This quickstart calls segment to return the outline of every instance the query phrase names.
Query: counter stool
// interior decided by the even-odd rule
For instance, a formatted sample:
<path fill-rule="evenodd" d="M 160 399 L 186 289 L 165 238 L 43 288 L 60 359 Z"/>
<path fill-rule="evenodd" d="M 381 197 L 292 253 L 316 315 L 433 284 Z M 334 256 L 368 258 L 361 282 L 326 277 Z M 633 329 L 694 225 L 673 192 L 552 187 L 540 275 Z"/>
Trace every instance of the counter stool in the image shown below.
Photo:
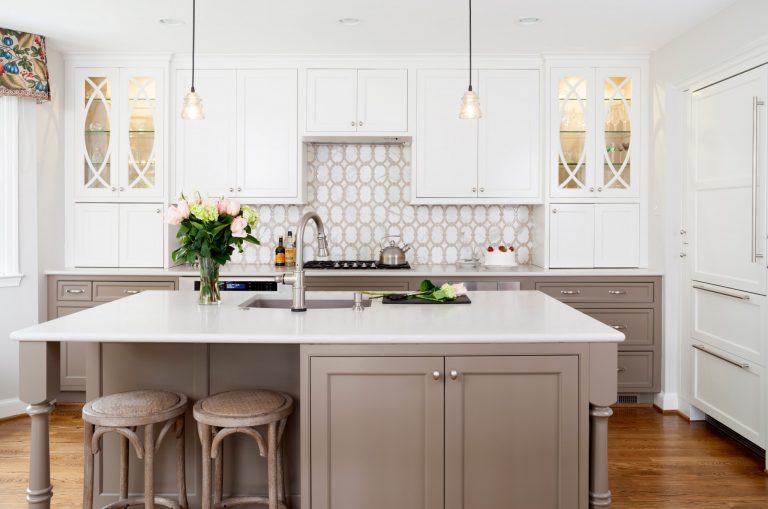
<path fill-rule="evenodd" d="M 187 509 L 185 470 L 184 415 L 189 402 L 185 395 L 172 392 L 152 390 L 139 390 L 106 396 L 87 403 L 82 410 L 85 433 L 84 484 L 83 509 L 93 509 L 94 455 L 99 452 L 102 435 L 111 432 L 120 434 L 120 500 L 107 505 L 103 509 L 127 508 L 132 505 L 144 504 L 144 508 L 153 509 L 158 505 L 174 509 Z M 173 428 L 176 440 L 176 464 L 177 486 L 179 502 L 155 495 L 154 484 L 154 463 L 155 455 L 167 433 Z M 144 460 L 144 497 L 128 497 L 129 442 L 133 447 L 138 458 Z M 144 427 L 143 443 L 136 433 L 138 427 Z M 157 434 L 155 424 L 164 424 Z"/>
<path fill-rule="evenodd" d="M 293 398 L 286 393 L 263 389 L 227 391 L 198 401 L 194 406 L 193 413 L 202 445 L 202 470 L 203 474 L 202 509 L 216 509 L 245 504 L 268 504 L 269 509 L 287 508 L 283 455 L 284 433 L 287 419 L 293 410 Z M 223 470 L 223 438 L 236 433 L 242 433 L 256 440 L 261 457 L 267 457 L 268 483 L 268 497 L 251 496 L 233 497 L 222 500 Z M 211 463 L 212 459 L 214 463 L 214 477 L 213 498 L 211 491 Z M 254 428 L 266 425 L 267 440 Z"/>

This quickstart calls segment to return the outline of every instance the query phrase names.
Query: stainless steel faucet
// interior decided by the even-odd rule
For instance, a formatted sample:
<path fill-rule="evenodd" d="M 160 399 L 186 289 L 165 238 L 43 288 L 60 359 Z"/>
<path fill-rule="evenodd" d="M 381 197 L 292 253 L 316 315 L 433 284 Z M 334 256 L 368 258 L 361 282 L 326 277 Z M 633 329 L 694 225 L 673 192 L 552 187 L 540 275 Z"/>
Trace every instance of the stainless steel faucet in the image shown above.
<path fill-rule="evenodd" d="M 292 298 L 293 296 L 291 311 L 296 312 L 301 312 L 306 311 L 305 298 L 304 267 L 304 248 L 303 244 L 304 234 L 306 226 L 311 219 L 315 221 L 317 228 L 318 252 L 319 257 L 328 257 L 328 249 L 324 227 L 322 220 L 316 212 L 311 211 L 304 214 L 300 221 L 297 228 L 295 261 L 296 267 L 292 273 L 288 273 L 276 276 L 276 281 L 281 284 L 292 285 Z"/>

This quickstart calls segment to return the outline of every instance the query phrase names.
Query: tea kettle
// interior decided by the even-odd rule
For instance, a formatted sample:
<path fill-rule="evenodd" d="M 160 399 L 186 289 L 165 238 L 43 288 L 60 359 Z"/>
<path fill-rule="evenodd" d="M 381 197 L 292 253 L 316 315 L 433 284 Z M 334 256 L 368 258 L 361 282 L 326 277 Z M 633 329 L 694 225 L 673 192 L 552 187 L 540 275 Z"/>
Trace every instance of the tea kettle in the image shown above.
<path fill-rule="evenodd" d="M 400 235 L 389 235 L 383 239 L 380 246 L 381 250 L 378 264 L 382 266 L 395 266 L 407 263 L 405 254 L 410 248 L 410 246 L 406 244 L 401 247 L 394 239 L 399 239 Z"/>

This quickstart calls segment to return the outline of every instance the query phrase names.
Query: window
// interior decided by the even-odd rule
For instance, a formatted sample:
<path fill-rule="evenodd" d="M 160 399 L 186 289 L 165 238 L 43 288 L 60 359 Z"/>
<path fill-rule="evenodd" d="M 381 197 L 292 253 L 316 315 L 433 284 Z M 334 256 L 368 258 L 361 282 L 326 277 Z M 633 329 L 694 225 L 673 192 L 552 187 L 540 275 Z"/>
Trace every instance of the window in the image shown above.
<path fill-rule="evenodd" d="M 18 180 L 19 158 L 18 152 L 19 142 L 19 99 L 15 97 L 0 97 L 0 287 L 19 286 L 22 276 L 19 271 L 19 233 Z"/>

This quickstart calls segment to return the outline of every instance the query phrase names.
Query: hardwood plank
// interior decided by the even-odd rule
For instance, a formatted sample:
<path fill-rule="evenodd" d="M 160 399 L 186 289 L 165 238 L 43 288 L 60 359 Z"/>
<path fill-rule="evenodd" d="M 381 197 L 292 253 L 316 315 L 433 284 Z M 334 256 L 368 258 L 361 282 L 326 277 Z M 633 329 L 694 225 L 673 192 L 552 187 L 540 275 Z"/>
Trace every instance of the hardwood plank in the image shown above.
<path fill-rule="evenodd" d="M 768 508 L 768 476 L 763 471 L 763 461 L 704 422 L 689 422 L 676 415 L 663 415 L 649 407 L 614 407 L 614 416 L 610 419 L 609 466 L 614 509 L 639 508 Z M 53 509 L 69 509 L 81 507 L 82 472 L 82 440 L 83 432 L 79 406 L 68 406 L 55 409 L 51 423 L 52 478 L 54 483 Z M 24 496 L 26 485 L 29 444 L 29 419 L 25 417 L 0 423 L 0 509 L 18 509 L 26 506 Z"/>

